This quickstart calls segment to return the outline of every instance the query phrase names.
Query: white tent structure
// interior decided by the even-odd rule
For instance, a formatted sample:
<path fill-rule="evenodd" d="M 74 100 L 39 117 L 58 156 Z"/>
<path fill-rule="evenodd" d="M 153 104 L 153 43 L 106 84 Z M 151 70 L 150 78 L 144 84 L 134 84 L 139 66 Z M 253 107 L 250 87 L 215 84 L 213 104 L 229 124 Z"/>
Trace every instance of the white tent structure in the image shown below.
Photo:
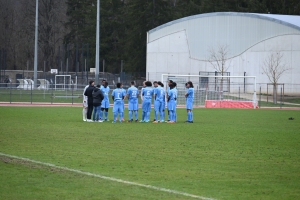
<path fill-rule="evenodd" d="M 210 49 L 218 50 L 218 46 L 227 45 L 229 52 L 228 54 L 230 65 L 227 71 L 233 76 L 242 76 L 244 75 L 257 77 L 257 83 L 262 84 L 270 83 L 267 76 L 262 70 L 263 62 L 271 52 L 281 52 L 283 55 L 283 62 L 291 69 L 285 72 L 278 81 L 291 86 L 290 93 L 299 93 L 300 87 L 294 85 L 300 84 L 300 16 L 296 16 L 265 14 L 244 13 L 223 12 L 217 13 L 202 14 L 175 20 L 150 30 L 147 34 L 147 62 L 146 71 L 148 80 L 160 80 L 161 74 L 199 74 L 199 72 L 215 72 L 214 67 L 208 62 L 209 52 Z"/>

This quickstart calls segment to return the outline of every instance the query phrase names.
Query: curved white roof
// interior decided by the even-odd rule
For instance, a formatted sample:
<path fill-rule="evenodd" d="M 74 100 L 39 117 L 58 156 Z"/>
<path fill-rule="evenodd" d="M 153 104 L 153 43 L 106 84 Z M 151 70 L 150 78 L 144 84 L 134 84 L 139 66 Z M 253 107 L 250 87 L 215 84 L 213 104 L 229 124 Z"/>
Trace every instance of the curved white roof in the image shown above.
<path fill-rule="evenodd" d="M 148 43 L 160 39 L 162 39 L 167 36 L 182 31 L 186 32 L 185 33 L 191 58 L 201 60 L 205 60 L 207 57 L 208 50 L 212 48 L 216 48 L 221 45 L 228 45 L 231 57 L 236 56 L 242 53 L 253 46 L 265 40 L 284 35 L 300 34 L 300 16 L 264 14 L 227 12 L 217 12 L 215 13 L 201 14 L 183 18 L 164 24 L 153 29 L 148 32 Z"/>

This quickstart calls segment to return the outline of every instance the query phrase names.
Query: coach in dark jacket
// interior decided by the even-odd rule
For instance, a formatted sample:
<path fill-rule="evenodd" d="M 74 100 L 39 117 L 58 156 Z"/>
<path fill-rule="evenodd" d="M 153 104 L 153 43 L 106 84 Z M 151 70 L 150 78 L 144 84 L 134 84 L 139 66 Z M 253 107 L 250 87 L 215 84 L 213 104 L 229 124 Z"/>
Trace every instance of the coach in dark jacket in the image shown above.
<path fill-rule="evenodd" d="M 100 85 L 98 85 L 94 88 L 93 95 L 93 107 L 94 105 L 93 121 L 95 121 L 102 122 L 101 115 L 101 103 L 104 97 L 104 96 L 101 90 L 100 89 Z"/>
<path fill-rule="evenodd" d="M 87 117 L 87 121 L 89 122 L 93 121 L 91 119 L 91 117 L 93 110 L 93 92 L 95 87 L 94 86 L 94 81 L 89 81 L 89 86 L 86 90 L 84 94 L 84 95 L 88 97 L 88 104 Z"/>

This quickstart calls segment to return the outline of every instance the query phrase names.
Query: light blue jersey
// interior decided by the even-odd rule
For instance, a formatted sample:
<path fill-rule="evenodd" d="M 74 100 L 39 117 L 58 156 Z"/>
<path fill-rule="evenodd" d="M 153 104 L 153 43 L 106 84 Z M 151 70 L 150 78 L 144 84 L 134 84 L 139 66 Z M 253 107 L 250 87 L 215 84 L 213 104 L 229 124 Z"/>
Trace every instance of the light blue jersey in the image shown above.
<path fill-rule="evenodd" d="M 158 87 L 154 89 L 155 100 L 154 103 L 155 116 L 155 120 L 164 122 L 164 117 L 165 101 L 165 91 L 163 87 L 159 86 Z M 160 120 L 158 120 L 158 114 L 160 114 Z"/>
<path fill-rule="evenodd" d="M 188 88 L 186 94 L 187 95 L 186 98 L 186 108 L 188 112 L 188 115 L 187 122 L 192 123 L 193 123 L 193 111 L 192 113 L 193 108 L 194 94 L 194 88 Z"/>
<path fill-rule="evenodd" d="M 113 89 L 112 95 L 114 98 L 114 102 L 120 102 L 120 104 L 123 100 L 124 94 L 123 89 L 119 88 L 118 88 L 114 90 Z"/>
<path fill-rule="evenodd" d="M 128 97 L 128 110 L 138 110 L 138 97 L 139 93 L 138 89 L 134 86 L 132 86 L 128 89 L 127 93 Z"/>
<path fill-rule="evenodd" d="M 120 116 L 120 123 L 122 120 L 122 114 L 124 111 L 124 105 L 123 100 L 125 96 L 124 93 L 123 89 L 119 88 L 118 88 L 114 90 L 113 89 L 112 95 L 114 98 L 114 105 L 113 109 L 114 115 L 114 121 L 115 123 L 118 115 L 119 114 Z"/>
<path fill-rule="evenodd" d="M 176 94 L 177 92 L 175 88 L 174 89 L 170 89 L 168 93 L 168 99 L 169 97 L 168 105 L 169 115 L 169 119 L 170 121 L 174 121 L 175 123 L 176 119 Z"/>
<path fill-rule="evenodd" d="M 153 88 L 149 87 L 147 87 L 143 89 L 142 93 L 144 101 L 150 101 L 151 102 L 153 94 Z"/>
<path fill-rule="evenodd" d="M 139 93 L 138 89 L 134 86 L 130 86 L 132 87 L 128 88 L 127 95 L 128 93 L 128 100 L 131 101 L 136 101 L 138 98 Z"/>
<path fill-rule="evenodd" d="M 187 95 L 187 100 L 192 101 L 194 100 L 194 88 L 188 88 L 187 93 L 188 97 Z"/>
<path fill-rule="evenodd" d="M 151 106 L 153 94 L 153 88 L 149 87 L 147 87 L 142 90 L 143 100 L 142 106 L 143 112 L 150 112 L 151 110 Z"/>
<path fill-rule="evenodd" d="M 109 94 L 110 88 L 108 87 L 104 88 L 106 87 L 103 87 L 99 89 L 102 91 L 102 92 L 104 96 L 104 100 L 103 98 L 101 105 L 101 108 L 109 108 L 110 106 L 109 98 Z"/>
<path fill-rule="evenodd" d="M 158 101 L 163 102 L 165 99 L 165 93 L 164 89 L 160 86 L 159 85 L 156 89 L 155 87 L 154 93 L 155 97 L 155 101 Z"/>

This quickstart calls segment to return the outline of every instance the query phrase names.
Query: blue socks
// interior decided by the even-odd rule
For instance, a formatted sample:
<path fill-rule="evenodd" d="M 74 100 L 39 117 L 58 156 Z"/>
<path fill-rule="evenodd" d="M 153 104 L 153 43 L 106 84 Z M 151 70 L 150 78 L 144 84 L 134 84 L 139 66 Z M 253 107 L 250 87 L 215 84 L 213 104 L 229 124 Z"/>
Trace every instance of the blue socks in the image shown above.
<path fill-rule="evenodd" d="M 129 120 L 132 120 L 133 117 L 132 113 L 133 115 L 132 111 L 129 111 Z"/>

